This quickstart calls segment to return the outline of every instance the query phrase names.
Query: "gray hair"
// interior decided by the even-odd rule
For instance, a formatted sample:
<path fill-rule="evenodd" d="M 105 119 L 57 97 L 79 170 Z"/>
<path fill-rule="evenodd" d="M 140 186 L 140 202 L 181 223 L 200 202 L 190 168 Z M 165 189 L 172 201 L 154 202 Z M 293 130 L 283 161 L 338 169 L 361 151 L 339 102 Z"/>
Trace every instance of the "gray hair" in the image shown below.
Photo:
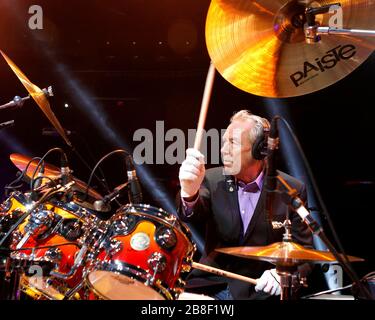
<path fill-rule="evenodd" d="M 234 121 L 253 121 L 255 124 L 251 130 L 250 131 L 250 140 L 251 144 L 253 144 L 257 138 L 261 136 L 264 132 L 266 130 L 268 131 L 270 128 L 270 124 L 268 120 L 259 116 L 252 114 L 250 111 L 246 110 L 242 110 L 237 112 L 231 117 L 230 122 L 231 123 Z"/>

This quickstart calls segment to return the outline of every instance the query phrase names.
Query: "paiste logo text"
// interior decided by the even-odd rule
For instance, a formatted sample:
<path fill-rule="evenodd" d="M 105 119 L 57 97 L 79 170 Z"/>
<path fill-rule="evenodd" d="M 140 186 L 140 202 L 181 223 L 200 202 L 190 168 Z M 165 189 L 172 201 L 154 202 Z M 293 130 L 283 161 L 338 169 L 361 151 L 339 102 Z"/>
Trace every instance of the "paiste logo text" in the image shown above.
<path fill-rule="evenodd" d="M 340 45 L 326 52 L 324 56 L 315 59 L 315 61 L 305 61 L 303 64 L 302 69 L 290 75 L 291 80 L 296 88 L 322 73 L 337 66 L 339 62 L 343 60 L 347 60 L 355 56 L 357 52 L 356 47 L 352 44 L 347 44 L 345 45 Z"/>

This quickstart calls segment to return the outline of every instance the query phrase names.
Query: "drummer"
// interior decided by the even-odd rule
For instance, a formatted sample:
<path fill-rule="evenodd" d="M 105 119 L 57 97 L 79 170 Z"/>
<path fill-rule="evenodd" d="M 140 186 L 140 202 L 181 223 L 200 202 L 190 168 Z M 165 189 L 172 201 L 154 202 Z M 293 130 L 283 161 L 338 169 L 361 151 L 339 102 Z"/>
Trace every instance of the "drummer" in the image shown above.
<path fill-rule="evenodd" d="M 312 235 L 296 213 L 288 209 L 287 205 L 277 195 L 274 200 L 273 217 L 273 223 L 268 222 L 265 212 L 265 188 L 264 183 L 267 163 L 260 153 L 257 143 L 270 127 L 268 120 L 255 115 L 246 110 L 241 110 L 233 115 L 223 137 L 223 145 L 220 151 L 224 167 L 217 167 L 205 170 L 204 156 L 196 149 L 186 149 L 186 158 L 180 167 L 179 176 L 181 190 L 177 197 L 177 211 L 180 218 L 186 222 L 190 222 L 195 226 L 202 226 L 205 230 L 205 246 L 200 263 L 249 277 L 258 279 L 256 286 L 239 280 L 221 277 L 196 269 L 191 272 L 188 277 L 187 287 L 194 288 L 196 292 L 203 293 L 220 300 L 243 299 L 263 299 L 280 295 L 281 291 L 279 277 L 274 266 L 267 262 L 256 260 L 239 258 L 215 252 L 216 248 L 243 246 L 262 246 L 281 241 L 285 230 L 280 224 L 284 222 L 287 210 L 292 224 L 292 241 L 312 248 Z M 306 192 L 304 184 L 291 176 L 279 171 L 278 173 L 294 188 L 298 191 L 301 199 L 306 200 Z M 308 265 L 299 266 L 300 275 L 304 277 L 311 271 Z"/>

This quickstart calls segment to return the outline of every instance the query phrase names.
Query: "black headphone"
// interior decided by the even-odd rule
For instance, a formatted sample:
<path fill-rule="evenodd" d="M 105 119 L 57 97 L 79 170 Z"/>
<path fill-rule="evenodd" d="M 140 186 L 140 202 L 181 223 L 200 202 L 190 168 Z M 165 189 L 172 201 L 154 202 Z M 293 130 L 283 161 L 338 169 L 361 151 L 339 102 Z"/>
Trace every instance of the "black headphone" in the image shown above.
<path fill-rule="evenodd" d="M 257 160 L 262 160 L 266 157 L 267 153 L 268 138 L 269 132 L 269 128 L 265 128 L 262 123 L 263 130 L 261 134 L 257 137 L 252 146 L 252 157 Z"/>

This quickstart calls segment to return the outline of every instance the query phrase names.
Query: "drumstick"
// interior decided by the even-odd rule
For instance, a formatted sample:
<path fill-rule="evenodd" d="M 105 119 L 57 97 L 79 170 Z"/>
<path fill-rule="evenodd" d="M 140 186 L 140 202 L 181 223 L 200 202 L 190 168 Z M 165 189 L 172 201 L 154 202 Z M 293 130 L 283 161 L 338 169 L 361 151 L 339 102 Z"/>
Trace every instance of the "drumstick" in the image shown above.
<path fill-rule="evenodd" d="M 198 269 L 208 272 L 213 273 L 217 275 L 235 279 L 247 282 L 256 285 L 258 280 L 230 272 L 226 271 L 216 268 L 202 264 L 194 262 L 192 262 L 192 267 Z"/>
<path fill-rule="evenodd" d="M 194 144 L 194 149 L 195 149 L 199 150 L 200 148 L 203 134 L 203 131 L 205 123 L 212 90 L 215 74 L 215 67 L 211 60 L 206 80 L 203 97 L 201 107 L 198 124 Z"/>

